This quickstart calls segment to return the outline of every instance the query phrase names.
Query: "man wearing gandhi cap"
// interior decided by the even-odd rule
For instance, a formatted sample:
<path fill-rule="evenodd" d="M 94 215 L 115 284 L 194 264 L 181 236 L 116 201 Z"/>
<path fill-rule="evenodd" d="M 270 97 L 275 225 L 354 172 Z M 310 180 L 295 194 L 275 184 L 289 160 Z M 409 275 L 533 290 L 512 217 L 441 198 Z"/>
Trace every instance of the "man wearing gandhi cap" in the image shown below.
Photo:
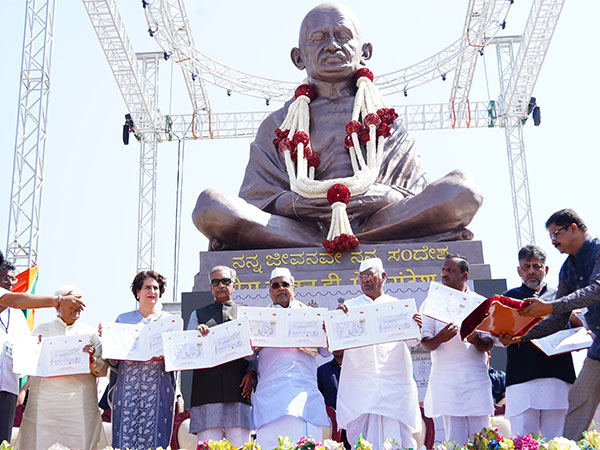
<path fill-rule="evenodd" d="M 261 348 L 258 355 L 258 383 L 253 400 L 253 415 L 257 438 L 262 448 L 270 449 L 278 446 L 278 436 L 287 436 L 295 441 L 304 436 L 310 436 L 319 440 L 323 439 L 321 427 L 329 427 L 329 422 L 323 397 L 317 386 L 317 368 L 315 358 L 318 350 L 324 357 L 330 354 L 324 349 L 290 348 Z M 307 308 L 304 304 L 294 299 L 294 279 L 288 268 L 276 268 L 271 273 L 269 290 L 274 308 Z"/>
<path fill-rule="evenodd" d="M 354 443 L 361 433 L 372 444 L 374 449 L 380 449 L 388 437 L 397 441 L 400 448 L 417 448 L 413 434 L 421 431 L 421 419 L 416 384 L 413 378 L 412 363 L 410 352 L 404 341 L 398 341 L 345 350 L 340 378 L 337 402 L 337 420 L 339 427 L 346 429 L 349 442 Z M 398 300 L 382 292 L 386 276 L 381 258 L 370 258 L 362 262 L 359 269 L 359 280 L 363 295 L 346 301 L 339 307 L 346 312 L 350 308 L 372 304 L 389 302 Z M 420 323 L 420 317 L 416 316 L 415 320 Z"/>

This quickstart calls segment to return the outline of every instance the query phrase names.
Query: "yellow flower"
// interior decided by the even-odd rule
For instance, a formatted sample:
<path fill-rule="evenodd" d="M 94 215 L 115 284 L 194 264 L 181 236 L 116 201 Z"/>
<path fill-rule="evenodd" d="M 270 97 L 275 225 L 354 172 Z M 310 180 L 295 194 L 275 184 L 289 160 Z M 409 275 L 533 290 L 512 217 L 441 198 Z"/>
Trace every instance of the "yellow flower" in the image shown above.
<path fill-rule="evenodd" d="M 503 438 L 503 439 L 499 441 L 499 448 L 502 450 L 514 450 L 514 444 L 512 440 L 507 438 Z"/>
<path fill-rule="evenodd" d="M 584 433 L 584 441 L 595 450 L 599 450 L 600 448 L 600 434 L 598 431 L 594 430 L 590 430 L 585 432 Z"/>

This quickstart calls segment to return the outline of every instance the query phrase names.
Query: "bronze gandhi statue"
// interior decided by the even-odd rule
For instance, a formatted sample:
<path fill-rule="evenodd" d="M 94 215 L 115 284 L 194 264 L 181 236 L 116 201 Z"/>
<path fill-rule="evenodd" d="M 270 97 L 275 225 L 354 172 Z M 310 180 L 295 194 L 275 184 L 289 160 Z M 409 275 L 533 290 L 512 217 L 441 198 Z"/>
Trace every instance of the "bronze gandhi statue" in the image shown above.
<path fill-rule="evenodd" d="M 193 212 L 193 221 L 197 228 L 210 239 L 212 250 L 320 246 L 326 235 L 331 217 L 331 208 L 327 200 L 306 198 L 292 191 L 282 153 L 273 145 L 274 131 L 282 124 L 292 99 L 279 110 L 269 115 L 258 129 L 255 141 L 251 144 L 249 160 L 238 198 L 208 188 L 200 194 Z M 455 170 L 429 185 L 420 155 L 401 120 L 395 120 L 385 143 L 379 176 L 365 193 L 352 196 L 346 210 L 356 237 L 363 243 L 398 241 L 412 242 L 462 240 L 472 239 L 473 234 L 465 228 L 471 221 L 484 198 L 472 175 L 462 170 Z M 353 77 L 372 55 L 372 44 L 363 42 L 358 21 L 352 12 L 340 5 L 326 3 L 313 8 L 303 20 L 299 36 L 299 46 L 291 51 L 292 61 L 299 70 L 307 69 L 308 81 L 316 94 L 310 105 L 310 139 L 313 152 L 319 156 L 320 163 L 316 169 L 315 179 L 321 180 L 352 176 L 353 170 L 344 142 L 346 135 L 345 127 L 351 118 L 357 88 Z"/>

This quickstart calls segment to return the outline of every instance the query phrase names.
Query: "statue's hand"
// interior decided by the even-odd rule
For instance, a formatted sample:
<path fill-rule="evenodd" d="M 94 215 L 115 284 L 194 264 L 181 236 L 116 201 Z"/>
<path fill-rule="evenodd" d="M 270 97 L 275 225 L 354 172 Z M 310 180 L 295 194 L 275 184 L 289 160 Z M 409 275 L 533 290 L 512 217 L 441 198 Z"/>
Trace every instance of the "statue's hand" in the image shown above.
<path fill-rule="evenodd" d="M 305 198 L 293 192 L 289 191 L 279 197 L 276 201 L 273 210 L 269 211 L 270 213 L 295 219 L 312 220 L 320 222 L 330 223 L 332 211 L 327 199 L 311 199 Z"/>
<path fill-rule="evenodd" d="M 350 220 L 363 219 L 367 219 L 385 206 L 401 201 L 405 198 L 403 194 L 387 185 L 377 183 L 372 185 L 366 193 L 358 196 L 351 197 L 350 201 L 347 206 L 347 212 Z"/>

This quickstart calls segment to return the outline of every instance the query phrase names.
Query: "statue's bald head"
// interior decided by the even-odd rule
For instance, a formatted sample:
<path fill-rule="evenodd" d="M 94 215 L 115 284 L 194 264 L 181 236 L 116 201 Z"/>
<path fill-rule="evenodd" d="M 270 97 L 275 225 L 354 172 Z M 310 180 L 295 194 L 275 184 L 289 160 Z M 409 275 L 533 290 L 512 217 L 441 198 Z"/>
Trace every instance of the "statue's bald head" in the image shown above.
<path fill-rule="evenodd" d="M 363 43 L 361 35 L 360 24 L 355 14 L 345 6 L 334 3 L 323 3 L 310 10 L 303 20 L 299 35 L 299 47 L 293 49 L 291 54 L 294 64 L 300 69 L 306 69 L 310 78 L 333 82 L 343 81 L 354 76 L 357 70 L 371 57 L 372 47 L 370 43 Z"/>
<path fill-rule="evenodd" d="M 306 33 L 311 25 L 313 20 L 319 20 L 324 15 L 329 15 L 340 16 L 348 19 L 353 26 L 353 31 L 357 39 L 362 43 L 361 35 L 362 35 L 359 21 L 354 12 L 344 5 L 336 3 L 323 3 L 316 6 L 307 13 L 302 22 L 299 34 L 299 45 L 301 45 L 304 33 Z"/>

